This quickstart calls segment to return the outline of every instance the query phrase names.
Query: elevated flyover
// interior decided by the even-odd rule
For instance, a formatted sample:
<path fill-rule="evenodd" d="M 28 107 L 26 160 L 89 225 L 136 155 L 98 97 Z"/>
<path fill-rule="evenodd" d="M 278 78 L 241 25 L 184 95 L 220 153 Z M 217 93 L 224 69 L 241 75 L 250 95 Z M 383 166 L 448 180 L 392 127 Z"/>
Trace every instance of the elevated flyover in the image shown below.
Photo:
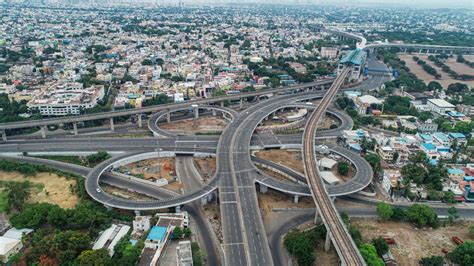
<path fill-rule="evenodd" d="M 319 121 L 332 100 L 340 89 L 351 70 L 351 66 L 346 66 L 342 71 L 325 95 L 315 111 L 312 113 L 303 133 L 303 153 L 302 151 L 305 172 L 317 210 L 321 218 L 327 229 L 326 243 L 325 248 L 329 248 L 329 242 L 331 240 L 341 260 L 344 265 L 365 265 L 365 262 L 360 253 L 356 245 L 352 239 L 333 202 L 329 195 L 322 179 L 319 173 L 315 156 L 314 141 Z"/>

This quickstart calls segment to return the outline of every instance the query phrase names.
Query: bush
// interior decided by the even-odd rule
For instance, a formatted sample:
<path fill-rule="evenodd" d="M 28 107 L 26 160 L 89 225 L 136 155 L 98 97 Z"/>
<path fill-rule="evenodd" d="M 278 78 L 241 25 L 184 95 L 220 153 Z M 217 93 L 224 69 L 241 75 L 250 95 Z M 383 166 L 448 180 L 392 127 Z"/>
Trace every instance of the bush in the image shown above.
<path fill-rule="evenodd" d="M 385 264 L 381 258 L 379 258 L 376 250 L 374 246 L 370 244 L 364 244 L 359 247 L 359 249 L 361 254 L 368 266 L 384 266 Z"/>
<path fill-rule="evenodd" d="M 337 165 L 338 169 L 338 173 L 341 175 L 346 176 L 348 174 L 349 170 L 349 164 L 347 162 L 341 161 L 340 163 L 339 161 Z"/>
<path fill-rule="evenodd" d="M 372 244 L 375 248 L 377 252 L 377 254 L 381 257 L 389 251 L 389 247 L 385 239 L 381 237 L 376 238 L 372 239 Z"/>
<path fill-rule="evenodd" d="M 407 210 L 406 214 L 409 221 L 414 223 L 419 226 L 430 226 L 435 228 L 439 225 L 439 221 L 437 215 L 434 211 L 433 209 L 426 205 L 419 204 L 415 204 L 411 206 Z"/>
<path fill-rule="evenodd" d="M 378 216 L 384 219 L 388 219 L 392 218 L 393 213 L 393 209 L 391 205 L 384 202 L 379 202 L 377 205 L 377 212 Z"/>
<path fill-rule="evenodd" d="M 430 257 L 426 257 L 422 258 L 419 262 L 420 265 L 425 266 L 442 266 L 444 265 L 444 261 L 443 257 L 439 256 L 432 256 Z"/>
<path fill-rule="evenodd" d="M 458 264 L 462 266 L 474 265 L 474 241 L 466 241 L 466 242 L 456 247 L 456 249 L 452 252 L 448 254 L 448 258 L 454 263 Z"/>

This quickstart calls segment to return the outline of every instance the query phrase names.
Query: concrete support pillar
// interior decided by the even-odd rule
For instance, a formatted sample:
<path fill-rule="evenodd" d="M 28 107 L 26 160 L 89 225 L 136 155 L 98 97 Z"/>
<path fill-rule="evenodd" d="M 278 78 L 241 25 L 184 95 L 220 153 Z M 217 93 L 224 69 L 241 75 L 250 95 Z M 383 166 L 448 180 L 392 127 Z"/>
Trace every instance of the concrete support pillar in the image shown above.
<path fill-rule="evenodd" d="M 202 197 L 200 200 L 201 204 L 201 206 L 207 205 L 208 201 L 207 195 L 206 197 Z"/>
<path fill-rule="evenodd" d="M 261 194 L 262 193 L 266 193 L 268 191 L 268 187 L 266 185 L 260 184 L 259 186 Z"/>
<path fill-rule="evenodd" d="M 216 114 L 216 110 L 214 109 L 212 109 L 212 116 L 214 116 L 215 118 Z"/>
<path fill-rule="evenodd" d="M 135 210 L 134 212 L 136 216 L 140 216 L 141 214 L 140 210 Z"/>
<path fill-rule="evenodd" d="M 324 248 L 326 252 L 329 251 L 331 243 L 331 236 L 329 231 L 327 231 L 326 239 L 325 240 L 325 244 Z"/>
<path fill-rule="evenodd" d="M 224 107 L 224 102 L 222 102 L 224 101 L 220 102 L 220 106 L 223 107 Z"/>
<path fill-rule="evenodd" d="M 111 131 L 114 131 L 114 122 L 112 116 L 110 119 L 110 125 Z"/>
<path fill-rule="evenodd" d="M 318 211 L 316 209 L 314 223 L 317 224 L 320 222 L 320 215 Z"/>
<path fill-rule="evenodd" d="M 180 213 L 181 211 L 181 205 L 180 207 L 179 205 L 175 207 L 175 213 Z"/>
<path fill-rule="evenodd" d="M 239 108 L 240 110 L 243 109 L 243 99 L 240 99 L 239 104 Z"/>
<path fill-rule="evenodd" d="M 103 206 L 107 207 L 105 208 L 110 211 L 114 209 L 110 206 L 108 205 L 103 204 L 105 205 Z"/>
<path fill-rule="evenodd" d="M 294 203 L 298 203 L 299 201 L 299 195 L 294 195 Z"/>
<path fill-rule="evenodd" d="M 44 138 L 45 140 L 46 136 L 46 126 L 41 126 L 41 134 L 42 138 Z"/>
<path fill-rule="evenodd" d="M 4 129 L 1 131 L 2 135 L 2 139 L 3 141 L 7 141 L 7 137 L 6 132 Z"/>
<path fill-rule="evenodd" d="M 77 123 L 73 123 L 73 131 L 74 135 L 78 135 Z"/>
<path fill-rule="evenodd" d="M 198 107 L 194 107 L 193 110 L 194 114 L 194 118 L 197 119 L 199 118 L 199 111 Z"/>
<path fill-rule="evenodd" d="M 142 114 L 139 114 L 138 117 L 138 127 L 141 128 L 142 128 L 143 124 L 142 123 Z"/>
<path fill-rule="evenodd" d="M 166 115 L 167 117 L 167 123 L 170 123 L 171 121 L 171 115 L 169 110 Z"/>

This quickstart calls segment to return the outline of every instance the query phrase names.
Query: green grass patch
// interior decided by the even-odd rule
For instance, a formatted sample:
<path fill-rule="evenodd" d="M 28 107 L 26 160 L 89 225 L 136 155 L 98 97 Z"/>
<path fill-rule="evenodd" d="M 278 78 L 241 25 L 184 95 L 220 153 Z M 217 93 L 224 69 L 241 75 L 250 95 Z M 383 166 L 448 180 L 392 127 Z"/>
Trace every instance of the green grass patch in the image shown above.
<path fill-rule="evenodd" d="M 8 202 L 7 193 L 6 193 L 2 190 L 0 190 L 0 213 L 6 212 L 5 211 L 8 205 Z"/>
<path fill-rule="evenodd" d="M 73 164 L 84 166 L 86 166 L 87 163 L 82 160 L 81 157 L 77 156 L 73 156 L 55 155 L 43 155 L 39 156 L 30 156 L 33 157 L 45 159 L 63 162 Z"/>

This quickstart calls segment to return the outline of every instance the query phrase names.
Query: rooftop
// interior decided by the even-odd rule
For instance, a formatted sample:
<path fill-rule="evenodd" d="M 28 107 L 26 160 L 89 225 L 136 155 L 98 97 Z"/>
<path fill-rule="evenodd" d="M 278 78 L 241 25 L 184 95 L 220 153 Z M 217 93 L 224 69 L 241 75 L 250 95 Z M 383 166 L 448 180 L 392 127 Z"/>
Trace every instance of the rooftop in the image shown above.
<path fill-rule="evenodd" d="M 153 226 L 150 231 L 146 239 L 149 240 L 156 241 L 160 241 L 162 242 L 165 238 L 167 230 L 167 228 L 165 227 L 157 226 Z"/>
<path fill-rule="evenodd" d="M 366 60 L 367 53 L 361 50 L 362 49 L 357 49 L 355 50 L 354 50 L 345 55 L 340 62 L 340 63 L 345 64 L 350 63 L 356 65 L 363 65 L 365 62 L 365 58 Z"/>
<path fill-rule="evenodd" d="M 448 102 L 442 99 L 428 99 L 428 101 L 437 106 L 443 108 L 454 108 L 455 106 Z"/>

